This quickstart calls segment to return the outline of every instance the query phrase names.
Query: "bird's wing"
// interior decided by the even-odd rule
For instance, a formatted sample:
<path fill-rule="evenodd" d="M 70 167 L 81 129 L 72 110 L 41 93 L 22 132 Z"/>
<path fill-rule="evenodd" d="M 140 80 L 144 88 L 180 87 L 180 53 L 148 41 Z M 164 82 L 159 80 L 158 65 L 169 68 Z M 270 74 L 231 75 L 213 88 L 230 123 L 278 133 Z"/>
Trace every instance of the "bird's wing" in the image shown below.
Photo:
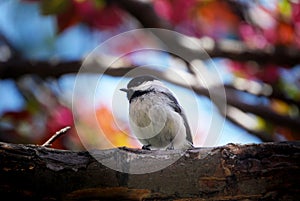
<path fill-rule="evenodd" d="M 184 123 L 186 130 L 186 138 L 192 145 L 193 143 L 193 141 L 191 132 L 190 127 L 187 120 L 186 116 L 182 108 L 179 104 L 176 98 L 169 92 L 161 92 L 165 95 L 171 100 L 169 103 L 169 104 L 174 110 L 176 112 L 180 114 L 184 121 Z"/>

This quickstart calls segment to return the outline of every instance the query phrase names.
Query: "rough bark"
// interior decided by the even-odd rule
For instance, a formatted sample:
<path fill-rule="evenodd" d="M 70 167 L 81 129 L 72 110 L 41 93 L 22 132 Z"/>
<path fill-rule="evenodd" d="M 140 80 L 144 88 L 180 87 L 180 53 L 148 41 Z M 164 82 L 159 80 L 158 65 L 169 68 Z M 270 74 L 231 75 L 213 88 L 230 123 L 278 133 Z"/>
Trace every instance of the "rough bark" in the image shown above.
<path fill-rule="evenodd" d="M 300 170 L 300 142 L 281 142 L 243 145 L 231 144 L 219 147 L 203 148 L 196 148 L 186 152 L 174 150 L 162 151 L 151 151 L 125 148 L 106 150 L 95 150 L 91 152 L 83 151 L 78 152 L 54 149 L 33 145 L 25 145 L 0 143 L 0 192 L 2 196 L 7 196 L 11 199 L 30 200 L 300 200 L 299 188 Z M 133 163 L 139 165 L 141 169 L 146 168 L 154 162 L 181 156 L 175 163 L 159 171 L 143 174 L 128 174 L 113 170 L 99 163 L 90 153 L 98 155 L 113 163 L 123 163 L 124 168 L 128 168 Z M 127 160 L 118 161 L 119 157 Z"/>

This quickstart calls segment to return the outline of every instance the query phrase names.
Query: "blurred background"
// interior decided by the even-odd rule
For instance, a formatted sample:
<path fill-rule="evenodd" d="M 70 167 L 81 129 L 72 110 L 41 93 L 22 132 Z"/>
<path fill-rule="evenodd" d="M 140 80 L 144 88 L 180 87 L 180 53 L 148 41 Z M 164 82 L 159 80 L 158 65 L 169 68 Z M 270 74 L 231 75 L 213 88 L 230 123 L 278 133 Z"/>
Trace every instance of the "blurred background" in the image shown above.
<path fill-rule="evenodd" d="M 0 0 L 0 141 L 16 143 L 42 144 L 57 131 L 67 126 L 73 127 L 68 133 L 54 142 L 53 147 L 63 149 L 82 150 L 85 146 L 101 148 L 109 148 L 115 146 L 140 147 L 139 143 L 130 133 L 128 122 L 128 105 L 125 95 L 117 90 L 126 86 L 131 76 L 123 76 L 141 66 L 160 76 L 176 95 L 184 107 L 193 131 L 195 146 L 206 146 L 205 141 L 216 124 L 222 127 L 215 138 L 214 145 L 223 145 L 229 143 L 255 143 L 271 141 L 299 140 L 300 119 L 299 115 L 300 99 L 300 6 L 299 0 L 259 0 L 253 1 L 235 0 L 158 0 L 154 1 L 124 0 Z M 197 74 L 190 63 L 176 55 L 165 52 L 148 50 L 125 55 L 120 58 L 105 72 L 100 81 L 97 73 L 82 73 L 76 76 L 83 62 L 94 49 L 107 40 L 114 41 L 114 37 L 121 33 L 140 28 L 158 28 L 172 30 L 185 35 L 204 49 L 200 50 L 179 40 L 174 43 L 183 50 L 199 56 L 201 75 Z M 107 60 L 127 52 L 142 44 L 152 45 L 158 42 L 152 34 L 141 34 L 130 40 L 117 40 L 106 45 L 98 55 L 97 61 L 98 69 L 107 65 Z M 219 107 L 218 101 L 211 98 L 203 79 L 212 68 L 216 68 L 221 77 L 222 86 L 214 85 L 215 89 L 222 88 L 226 93 L 226 110 Z M 75 89 L 82 99 L 77 101 L 74 107 L 79 108 L 80 118 L 72 113 L 73 92 L 77 79 L 81 85 Z M 193 82 L 192 90 L 172 79 L 172 72 Z M 86 97 L 92 97 L 96 100 L 94 104 L 87 104 Z M 96 90 L 90 90 L 91 84 L 97 86 Z M 203 57 L 203 50 L 209 55 Z"/>

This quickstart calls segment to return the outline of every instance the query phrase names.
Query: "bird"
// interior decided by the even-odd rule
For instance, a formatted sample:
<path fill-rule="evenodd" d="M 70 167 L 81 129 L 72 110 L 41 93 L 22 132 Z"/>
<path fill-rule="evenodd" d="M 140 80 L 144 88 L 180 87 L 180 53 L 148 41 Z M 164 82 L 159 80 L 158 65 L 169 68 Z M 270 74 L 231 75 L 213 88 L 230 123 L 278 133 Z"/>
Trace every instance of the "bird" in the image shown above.
<path fill-rule="evenodd" d="M 134 134 L 143 146 L 142 149 L 151 150 L 172 150 L 176 149 L 185 150 L 193 148 L 193 140 L 191 130 L 186 116 L 182 106 L 181 106 L 171 90 L 166 87 L 158 78 L 151 75 L 141 75 L 133 78 L 129 81 L 126 88 L 120 88 L 121 91 L 126 92 L 129 103 L 129 121 L 130 127 Z"/>

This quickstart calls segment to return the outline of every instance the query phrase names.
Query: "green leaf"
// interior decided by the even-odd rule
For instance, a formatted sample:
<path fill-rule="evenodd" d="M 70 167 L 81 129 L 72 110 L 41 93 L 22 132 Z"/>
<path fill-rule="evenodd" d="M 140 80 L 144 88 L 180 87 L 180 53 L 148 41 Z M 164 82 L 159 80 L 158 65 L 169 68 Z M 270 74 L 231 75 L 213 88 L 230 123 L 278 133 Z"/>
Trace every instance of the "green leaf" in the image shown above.
<path fill-rule="evenodd" d="M 290 3 L 288 0 L 283 0 L 279 2 L 279 8 L 280 12 L 285 18 L 290 19 L 292 10 Z"/>
<path fill-rule="evenodd" d="M 106 3 L 105 1 L 101 0 L 94 0 L 95 7 L 98 9 L 101 9 L 105 7 Z"/>
<path fill-rule="evenodd" d="M 69 7 L 71 2 L 69 1 L 71 0 L 42 0 L 40 5 L 41 11 L 42 14 L 45 15 L 59 14 L 65 12 Z"/>

